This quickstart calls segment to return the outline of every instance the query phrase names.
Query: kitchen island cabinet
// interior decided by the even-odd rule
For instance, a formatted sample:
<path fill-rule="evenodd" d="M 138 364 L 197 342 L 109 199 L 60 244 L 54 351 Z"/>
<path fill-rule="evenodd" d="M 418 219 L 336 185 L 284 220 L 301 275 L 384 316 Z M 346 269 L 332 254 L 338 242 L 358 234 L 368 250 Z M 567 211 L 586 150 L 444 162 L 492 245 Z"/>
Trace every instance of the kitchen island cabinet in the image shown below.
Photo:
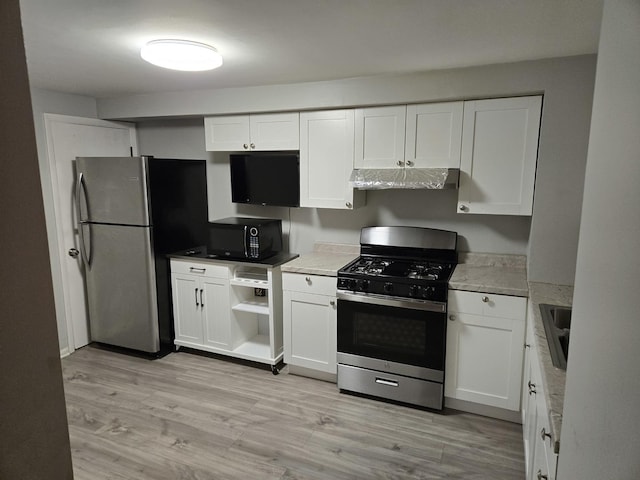
<path fill-rule="evenodd" d="M 187 347 L 270 365 L 274 373 L 278 373 L 277 366 L 283 359 L 282 294 L 282 276 L 280 267 L 250 263 L 220 261 L 198 261 L 172 258 L 170 262 L 171 268 L 174 321 L 176 333 L 175 345 Z"/>
<path fill-rule="evenodd" d="M 227 267 L 175 261 L 171 263 L 173 301 L 175 332 L 175 344 L 179 346 L 187 346 L 196 348 L 202 346 L 225 350 L 229 350 L 230 346 L 229 282 L 228 278 L 229 274 Z"/>
<path fill-rule="evenodd" d="M 205 117 L 204 121 L 205 129 L 205 143 L 207 151 L 262 151 L 299 150 L 299 113 L 289 113 L 260 114 Z"/>
<path fill-rule="evenodd" d="M 445 394 L 448 398 L 513 412 L 512 419 L 519 419 L 527 298 L 465 291 L 449 290 L 447 337 Z"/>

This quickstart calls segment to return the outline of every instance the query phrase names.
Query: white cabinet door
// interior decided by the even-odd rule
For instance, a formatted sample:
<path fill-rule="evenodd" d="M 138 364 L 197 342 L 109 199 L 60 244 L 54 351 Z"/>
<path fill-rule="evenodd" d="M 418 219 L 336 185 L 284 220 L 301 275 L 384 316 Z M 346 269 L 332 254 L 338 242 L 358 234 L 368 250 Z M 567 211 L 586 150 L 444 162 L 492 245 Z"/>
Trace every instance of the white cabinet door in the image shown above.
<path fill-rule="evenodd" d="M 262 151 L 285 150 L 299 150 L 299 113 L 295 113 L 255 114 L 250 116 L 250 149 Z"/>
<path fill-rule="evenodd" d="M 406 115 L 406 105 L 392 106 L 365 108 L 355 109 L 355 168 L 396 168 L 404 166 L 405 133 Z"/>
<path fill-rule="evenodd" d="M 468 213 L 519 215 L 532 215 L 532 209 L 542 100 L 541 96 L 522 97 L 468 101 L 464 103 L 464 111 L 458 213 Z"/>
<path fill-rule="evenodd" d="M 452 398 L 519 412 L 520 406 L 522 367 L 526 305 L 526 299 L 522 298 L 497 295 L 485 295 L 472 292 L 451 291 L 450 296 L 447 341 L 445 395 Z"/>
<path fill-rule="evenodd" d="M 300 207 L 349 209 L 361 206 L 364 202 L 364 192 L 356 191 L 350 187 L 348 182 L 354 166 L 354 109 L 311 112 L 300 113 Z"/>
<path fill-rule="evenodd" d="M 205 117 L 204 121 L 205 129 L 205 142 L 207 151 L 238 151 L 249 150 L 250 142 L 250 119 L 249 115 L 235 115 L 233 116 Z"/>
<path fill-rule="evenodd" d="M 439 103 L 412 105 L 408 105 L 406 113 L 406 130 L 405 163 L 406 167 L 427 168 L 460 168 L 460 157 L 462 133 L 463 102 L 445 102 Z"/>
<path fill-rule="evenodd" d="M 291 291 L 284 291 L 284 315 L 285 363 L 332 374 L 336 374 L 337 325 L 336 297 Z"/>
<path fill-rule="evenodd" d="M 230 327 L 230 304 L 229 281 L 225 279 L 209 278 L 203 278 L 201 287 L 203 291 L 203 297 L 201 301 L 203 305 L 204 313 L 204 335 L 203 344 L 222 349 L 230 349 L 230 340 L 231 336 Z"/>
<path fill-rule="evenodd" d="M 172 274 L 172 284 L 173 306 L 176 340 L 193 344 L 201 344 L 203 340 L 202 313 L 200 291 L 200 278 L 191 275 L 179 274 Z"/>
<path fill-rule="evenodd" d="M 249 151 L 298 150 L 299 146 L 299 113 L 279 113 L 277 114 L 263 114 L 205 117 L 204 121 L 205 129 L 205 143 L 207 151 Z"/>

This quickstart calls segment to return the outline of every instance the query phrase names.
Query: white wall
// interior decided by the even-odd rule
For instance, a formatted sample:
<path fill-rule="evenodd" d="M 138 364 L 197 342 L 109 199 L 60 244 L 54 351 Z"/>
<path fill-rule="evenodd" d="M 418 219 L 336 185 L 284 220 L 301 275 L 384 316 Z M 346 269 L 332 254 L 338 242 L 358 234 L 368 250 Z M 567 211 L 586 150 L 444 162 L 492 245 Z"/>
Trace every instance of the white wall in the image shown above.
<path fill-rule="evenodd" d="M 639 479 L 640 475 L 640 298 L 640 214 L 640 67 L 640 2 L 636 0 L 606 0 L 600 42 L 580 233 L 574 294 L 571 349 L 568 365 L 558 475 L 558 480 L 589 479 Z"/>
<path fill-rule="evenodd" d="M 64 298 L 61 286 L 62 278 L 60 264 L 53 196 L 51 180 L 51 174 L 47 150 L 46 134 L 44 124 L 44 113 L 51 113 L 96 118 L 96 101 L 92 98 L 32 88 L 31 97 L 39 165 L 45 211 L 46 223 L 54 293 L 60 350 L 63 355 L 68 347 L 68 337 L 66 319 L 64 311 Z"/>
<path fill-rule="evenodd" d="M 304 253 L 318 240 L 358 243 L 358 231 L 361 226 L 373 224 L 410 224 L 455 230 L 462 235 L 460 249 L 466 251 L 529 254 L 529 278 L 534 281 L 572 285 L 575 275 L 575 262 L 595 67 L 595 56 L 574 57 L 411 74 L 303 84 L 187 92 L 98 100 L 99 114 L 103 118 L 124 119 L 193 114 L 191 138 L 195 137 L 203 115 L 234 112 L 340 107 L 357 105 L 464 99 L 523 94 L 545 93 L 541 131 L 533 218 L 456 214 L 455 192 L 431 191 L 399 191 L 369 192 L 367 206 L 354 212 L 308 209 L 268 209 L 230 204 L 228 161 L 225 154 L 206 154 L 201 143 L 186 155 L 209 159 L 210 218 L 219 218 L 230 215 L 245 214 L 292 219 L 291 250 Z M 140 141 L 149 149 L 141 148 L 142 152 L 165 156 L 179 145 L 186 147 L 176 131 L 172 132 L 170 121 L 153 120 L 153 126 L 163 133 L 148 131 L 140 134 Z"/>

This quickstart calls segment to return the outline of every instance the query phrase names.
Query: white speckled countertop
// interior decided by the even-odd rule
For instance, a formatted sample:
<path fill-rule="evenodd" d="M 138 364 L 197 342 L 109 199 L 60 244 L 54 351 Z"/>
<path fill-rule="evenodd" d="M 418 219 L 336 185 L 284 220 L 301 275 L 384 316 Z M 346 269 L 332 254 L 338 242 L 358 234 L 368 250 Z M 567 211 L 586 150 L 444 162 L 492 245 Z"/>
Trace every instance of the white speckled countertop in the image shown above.
<path fill-rule="evenodd" d="M 573 287 L 533 282 L 529 282 L 529 287 L 533 313 L 533 319 L 527 319 L 533 322 L 535 348 L 537 350 L 546 402 L 549 413 L 549 419 L 554 441 L 554 452 L 558 454 L 561 429 L 565 387 L 566 371 L 560 369 L 553 366 L 540 310 L 539 305 L 543 303 L 562 306 L 572 306 Z"/>
<path fill-rule="evenodd" d="M 527 297 L 529 293 L 527 282 L 526 257 L 518 255 L 503 255 L 459 252 L 458 263 L 449 282 L 449 289 L 459 290 Z"/>
<path fill-rule="evenodd" d="M 285 264 L 281 268 L 282 272 L 298 273 L 327 276 L 337 276 L 337 271 L 360 255 L 360 245 L 318 243 L 314 245 L 313 252 L 304 254 L 296 259 Z"/>

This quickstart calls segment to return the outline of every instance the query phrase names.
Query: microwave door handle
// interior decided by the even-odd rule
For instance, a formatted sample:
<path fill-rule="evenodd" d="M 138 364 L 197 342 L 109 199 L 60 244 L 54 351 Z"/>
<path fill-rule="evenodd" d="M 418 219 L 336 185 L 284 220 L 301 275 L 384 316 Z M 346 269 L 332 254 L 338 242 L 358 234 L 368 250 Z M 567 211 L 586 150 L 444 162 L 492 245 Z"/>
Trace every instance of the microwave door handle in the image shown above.
<path fill-rule="evenodd" d="M 247 242 L 248 228 L 245 224 L 244 229 L 244 233 L 243 237 L 244 241 L 244 254 L 246 258 L 249 258 L 249 253 L 247 245 Z"/>

